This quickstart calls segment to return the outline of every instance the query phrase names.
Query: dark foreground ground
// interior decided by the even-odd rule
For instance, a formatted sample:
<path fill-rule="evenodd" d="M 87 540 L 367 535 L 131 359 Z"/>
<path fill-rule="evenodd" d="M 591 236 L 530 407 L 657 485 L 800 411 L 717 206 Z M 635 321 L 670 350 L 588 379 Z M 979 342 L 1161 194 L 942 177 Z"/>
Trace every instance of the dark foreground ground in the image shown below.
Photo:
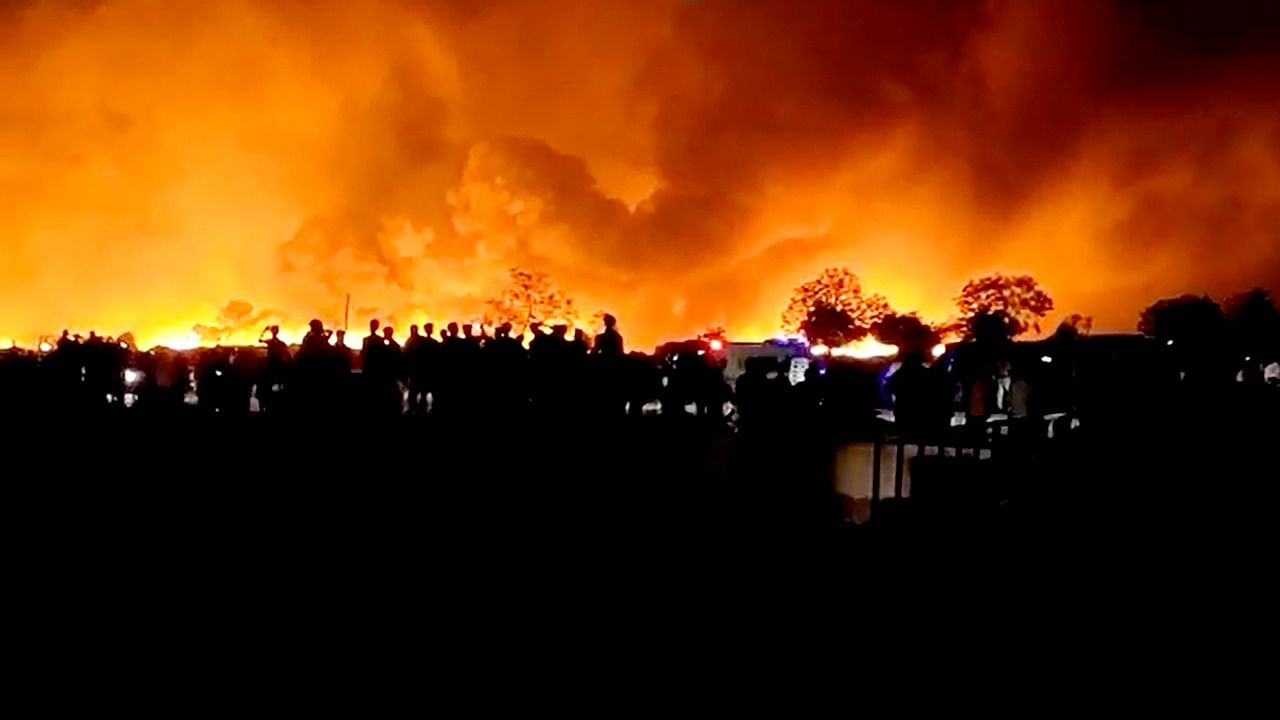
<path fill-rule="evenodd" d="M 1145 716 L 1221 716 L 1271 684 L 1255 654 L 1274 632 L 1276 433 L 1263 417 L 1236 417 L 1228 421 L 1123 423 L 993 464 L 941 461 L 917 469 L 918 498 L 881 506 L 865 526 L 845 523 L 829 485 L 829 464 L 837 437 L 803 428 L 732 437 L 688 422 L 609 425 L 555 422 L 444 428 L 406 422 L 352 427 L 250 418 L 234 421 L 47 423 L 9 426 L 4 486 L 11 627 L 25 637 L 27 668 L 86 668 L 104 697 L 142 686 L 151 700 L 234 670 L 224 689 L 333 677 L 300 693 L 310 702 L 367 674 L 398 689 L 424 682 L 436 693 L 456 693 L 486 707 L 492 702 L 642 706 L 734 684 L 717 702 L 742 701 L 805 666 L 852 709 L 873 701 L 910 716 L 920 706 L 1040 715 L 1116 711 Z M 834 670 L 853 659 L 877 667 L 890 684 Z M 352 705 L 367 711 L 382 697 Z"/>

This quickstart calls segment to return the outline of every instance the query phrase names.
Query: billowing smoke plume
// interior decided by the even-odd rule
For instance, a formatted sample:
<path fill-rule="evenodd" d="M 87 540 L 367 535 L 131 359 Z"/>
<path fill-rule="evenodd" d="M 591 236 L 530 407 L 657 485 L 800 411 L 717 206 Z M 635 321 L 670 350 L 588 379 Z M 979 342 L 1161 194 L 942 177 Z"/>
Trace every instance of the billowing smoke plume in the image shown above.
<path fill-rule="evenodd" d="M 547 272 L 588 312 L 613 310 L 636 346 L 722 324 L 738 337 L 772 333 L 790 289 L 828 264 L 849 266 L 898 307 L 941 319 L 966 278 L 996 269 L 1036 275 L 1064 311 L 1094 315 L 1100 328 L 1132 330 L 1140 307 L 1163 294 L 1280 286 L 1280 14 L 1274 3 L 1195 3 L 1172 0 L 953 1 L 749 0 L 366 2 L 83 0 L 8 2 L 0 13 L 0 335 L 25 338 L 64 327 L 135 332 L 142 343 L 217 322 L 230 301 L 247 302 L 299 327 L 311 317 L 340 323 L 349 292 L 353 327 L 375 312 L 397 323 L 481 317 L 514 265 Z"/>

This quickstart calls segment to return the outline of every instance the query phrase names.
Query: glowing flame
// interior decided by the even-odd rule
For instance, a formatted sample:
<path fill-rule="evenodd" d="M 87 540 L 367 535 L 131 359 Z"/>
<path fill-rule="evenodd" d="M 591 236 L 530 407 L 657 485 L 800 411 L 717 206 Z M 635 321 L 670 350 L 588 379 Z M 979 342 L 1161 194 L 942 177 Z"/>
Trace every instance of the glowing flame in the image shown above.
<path fill-rule="evenodd" d="M 151 344 L 156 347 L 165 347 L 175 350 L 190 350 L 199 347 L 203 344 L 200 338 L 193 332 L 187 332 L 178 334 L 157 336 Z"/>
<path fill-rule="evenodd" d="M 892 357 L 898 353 L 898 346 L 884 343 L 872 337 L 868 337 L 850 343 L 844 346 L 830 349 L 830 355 L 837 357 L 848 357 L 858 359 L 866 359 Z"/>
<path fill-rule="evenodd" d="M 943 343 L 938 343 L 931 349 L 931 353 L 932 357 L 936 359 L 942 357 L 946 353 L 947 349 L 946 345 Z"/>

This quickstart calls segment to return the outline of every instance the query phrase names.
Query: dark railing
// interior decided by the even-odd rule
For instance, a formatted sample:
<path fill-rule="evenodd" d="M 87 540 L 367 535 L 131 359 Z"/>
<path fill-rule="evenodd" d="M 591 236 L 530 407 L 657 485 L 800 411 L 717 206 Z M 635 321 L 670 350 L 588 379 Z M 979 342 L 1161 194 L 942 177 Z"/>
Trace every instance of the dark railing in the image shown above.
<path fill-rule="evenodd" d="M 891 426 L 870 438 L 852 439 L 850 444 L 871 443 L 871 478 L 869 500 L 871 513 L 885 498 L 882 489 L 886 448 L 893 448 L 892 472 L 893 478 L 891 498 L 900 500 L 911 496 L 905 481 L 908 475 L 907 463 L 923 457 L 972 457 L 976 460 L 991 460 L 1011 452 L 1018 453 L 1027 449 L 1029 443 L 1044 443 L 1064 438 L 1072 427 L 1072 415 L 1060 415 L 1051 419 L 1031 418 L 1016 420 L 1001 420 L 986 422 L 981 429 L 975 432 L 971 425 L 952 428 L 947 432 L 915 437 L 893 434 Z M 915 448 L 910 454 L 908 448 Z"/>

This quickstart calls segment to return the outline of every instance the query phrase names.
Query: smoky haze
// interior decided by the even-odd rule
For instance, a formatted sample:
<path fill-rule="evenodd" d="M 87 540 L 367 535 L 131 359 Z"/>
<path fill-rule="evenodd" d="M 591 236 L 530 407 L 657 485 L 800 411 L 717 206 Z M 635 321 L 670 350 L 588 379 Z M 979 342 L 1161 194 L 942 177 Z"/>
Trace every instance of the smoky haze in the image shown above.
<path fill-rule="evenodd" d="M 721 325 L 740 338 L 773 334 L 791 288 L 828 265 L 848 266 L 897 307 L 942 320 L 967 277 L 994 270 L 1034 274 L 1064 311 L 1093 315 L 1099 329 L 1132 330 L 1141 307 L 1163 295 L 1280 286 L 1280 11 L 1274 3 L 1027 1 L 734 0 L 405 2 L 101 1 L 0 3 L 0 336 L 26 338 L 68 327 L 118 333 L 132 329 L 143 344 L 215 322 L 231 300 L 253 304 L 252 321 L 341 321 L 346 293 L 352 294 L 353 327 L 374 311 L 395 323 L 479 319 L 512 265 L 549 273 L 585 310 L 617 313 L 633 347 Z"/>

